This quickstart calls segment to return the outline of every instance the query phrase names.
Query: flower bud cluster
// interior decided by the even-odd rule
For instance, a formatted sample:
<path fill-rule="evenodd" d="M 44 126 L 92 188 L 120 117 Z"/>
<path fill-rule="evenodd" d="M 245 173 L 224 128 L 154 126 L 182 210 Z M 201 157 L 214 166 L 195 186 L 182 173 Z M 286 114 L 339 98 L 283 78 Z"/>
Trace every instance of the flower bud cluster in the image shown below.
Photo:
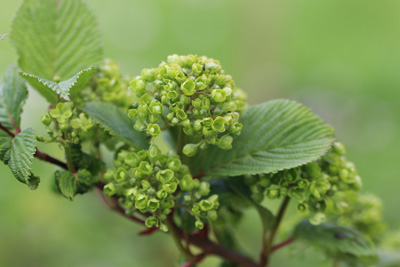
<path fill-rule="evenodd" d="M 298 210 L 302 212 L 309 211 L 311 215 L 310 222 L 314 224 L 318 224 L 325 220 L 326 208 L 332 201 L 336 206 L 343 202 L 335 199 L 335 195 L 341 192 L 354 191 L 358 191 L 361 187 L 361 179 L 357 174 L 354 164 L 346 160 L 345 156 L 345 149 L 342 143 L 336 142 L 328 153 L 319 160 L 293 169 L 281 171 L 273 174 L 263 175 L 254 177 L 248 177 L 247 182 L 251 187 L 254 201 L 261 201 L 265 195 L 270 199 L 274 199 L 287 196 L 298 201 Z"/>
<path fill-rule="evenodd" d="M 156 145 L 151 145 L 149 150 L 131 151 L 121 151 L 114 162 L 116 168 L 108 169 L 103 178 L 110 182 L 104 187 L 104 192 L 110 196 L 117 195 L 122 206 L 128 214 L 137 211 L 144 213 L 151 213 L 146 222 L 146 226 L 151 227 L 157 227 L 166 232 L 168 229 L 164 222 L 173 209 L 178 198 L 177 194 L 181 192 L 186 194 L 184 198 L 187 204 L 185 205 L 197 219 L 196 224 L 197 228 L 202 228 L 200 218 L 207 218 L 211 220 L 216 218 L 216 210 L 218 207 L 218 196 L 212 196 L 207 199 L 202 199 L 209 194 L 209 184 L 205 182 L 200 182 L 192 177 L 187 166 L 182 164 L 178 156 L 162 154 Z"/>
<path fill-rule="evenodd" d="M 55 141 L 58 139 L 66 132 L 70 133 L 71 140 L 66 140 L 77 144 L 79 141 L 79 133 L 86 132 L 93 127 L 94 123 L 93 125 L 91 118 L 89 118 L 83 113 L 77 113 L 73 106 L 73 102 L 65 102 L 63 103 L 58 103 L 56 107 L 50 110 L 48 115 L 43 115 L 41 118 L 41 122 L 47 127 L 47 132 L 51 138 L 50 142 L 51 141 Z"/>
<path fill-rule="evenodd" d="M 168 57 L 167 62 L 162 62 L 157 68 L 143 69 L 141 75 L 131 81 L 130 88 L 141 100 L 133 104 L 133 108 L 129 112 L 129 116 L 136 119 L 135 129 L 139 131 L 145 131 L 154 137 L 159 135 L 162 127 L 181 126 L 186 135 L 193 137 L 194 141 L 184 146 L 183 153 L 189 156 L 195 155 L 198 148 L 205 149 L 209 143 L 224 149 L 231 149 L 232 135 L 239 135 L 243 126 L 238 122 L 240 113 L 245 107 L 245 97 L 241 90 L 237 88 L 231 76 L 225 74 L 219 62 L 213 59 L 193 55 L 183 56 L 173 55 Z"/>
<path fill-rule="evenodd" d="M 109 59 L 105 59 L 99 66 L 97 70 L 92 79 L 90 86 L 90 90 L 82 90 L 80 93 L 80 97 L 76 99 L 78 105 L 82 105 L 87 102 L 94 101 L 110 102 L 122 109 L 122 110 L 127 111 L 129 107 L 132 103 L 134 98 L 128 90 L 128 87 L 130 78 L 122 76 L 120 72 L 119 66 L 113 61 Z"/>

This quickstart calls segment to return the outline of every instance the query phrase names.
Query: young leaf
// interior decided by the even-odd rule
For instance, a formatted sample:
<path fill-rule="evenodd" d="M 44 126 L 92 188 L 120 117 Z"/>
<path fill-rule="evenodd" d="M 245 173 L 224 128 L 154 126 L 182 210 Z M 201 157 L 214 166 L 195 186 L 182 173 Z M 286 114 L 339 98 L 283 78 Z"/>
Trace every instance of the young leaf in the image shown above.
<path fill-rule="evenodd" d="M 319 225 L 313 225 L 307 220 L 303 220 L 296 228 L 294 232 L 294 237 L 301 239 L 313 245 L 326 251 L 328 254 L 336 256 L 336 258 L 341 259 L 346 256 L 348 261 L 357 259 L 367 263 L 373 263 L 378 260 L 377 253 L 372 243 L 368 240 L 358 231 L 352 228 L 341 226 L 331 223 L 323 223 Z"/>
<path fill-rule="evenodd" d="M 114 134 L 120 137 L 127 142 L 137 147 L 145 149 L 149 148 L 149 142 L 147 137 L 145 133 L 136 131 L 133 127 L 134 123 L 134 120 L 130 119 L 127 114 L 126 114 L 111 103 L 95 102 L 89 102 L 84 107 L 80 108 L 87 113 L 91 118 L 103 126 L 108 130 Z"/>
<path fill-rule="evenodd" d="M 17 50 L 19 57 L 19 65 L 24 72 L 33 74 L 48 80 L 64 80 L 69 78 L 83 69 L 96 64 L 102 57 L 102 48 L 100 36 L 94 16 L 90 12 L 85 4 L 80 0 L 25 0 L 17 12 L 12 24 L 11 39 Z"/>
<path fill-rule="evenodd" d="M 28 185 L 32 189 L 36 189 L 39 182 L 39 178 L 34 176 L 31 172 L 31 167 L 33 158 L 36 151 L 36 135 L 32 128 L 28 128 L 17 134 L 11 141 L 11 137 L 9 140 L 2 140 L 5 141 L 0 147 L 0 158 L 4 163 L 8 165 L 14 175 L 19 181 Z"/>
<path fill-rule="evenodd" d="M 0 85 L 0 124 L 9 129 L 13 129 L 13 121 L 16 126 L 20 126 L 20 119 L 22 111 L 23 106 L 28 96 L 28 92 L 23 79 L 18 75 L 18 71 L 16 67 L 9 67 L 6 71 L 4 77 L 4 81 L 2 85 Z"/>
<path fill-rule="evenodd" d="M 95 71 L 95 70 L 92 66 L 91 68 L 85 69 L 81 71 L 68 80 L 62 81 L 58 83 L 39 77 L 35 75 L 22 72 L 21 74 L 29 84 L 33 87 L 48 100 L 51 104 L 56 105 L 58 100 L 58 96 L 66 100 L 73 99 L 76 94 L 83 88 L 87 85 Z"/>
<path fill-rule="evenodd" d="M 242 115 L 240 121 L 243 125 L 242 134 L 234 139 L 231 150 L 222 150 L 215 146 L 211 146 L 192 161 L 192 167 L 195 173 L 203 173 L 213 176 L 237 176 L 247 174 L 269 173 L 292 168 L 302 165 L 315 160 L 327 152 L 333 141 L 333 129 L 327 125 L 309 109 L 296 102 L 287 100 L 274 100 L 247 109 Z"/>
<path fill-rule="evenodd" d="M 64 196 L 72 201 L 75 195 L 76 195 L 77 187 L 77 181 L 75 177 L 71 172 L 68 171 L 64 171 L 57 180 L 57 184 L 60 191 Z"/>

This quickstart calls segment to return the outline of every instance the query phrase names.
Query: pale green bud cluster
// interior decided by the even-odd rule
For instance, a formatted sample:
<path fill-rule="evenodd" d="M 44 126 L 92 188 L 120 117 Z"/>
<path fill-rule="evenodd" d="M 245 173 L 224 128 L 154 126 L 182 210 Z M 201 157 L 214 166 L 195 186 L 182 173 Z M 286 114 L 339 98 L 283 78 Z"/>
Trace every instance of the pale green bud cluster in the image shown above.
<path fill-rule="evenodd" d="M 218 196 L 214 196 L 204 199 L 209 193 L 209 184 L 192 178 L 187 166 L 182 164 L 178 156 L 162 154 L 156 145 L 151 145 L 149 150 L 131 151 L 121 151 L 113 162 L 116 168 L 110 169 L 104 174 L 104 178 L 109 182 L 104 188 L 104 192 L 110 196 L 115 195 L 119 196 L 120 203 L 127 213 L 132 213 L 136 211 L 143 213 L 149 213 L 153 214 L 146 219 L 146 226 L 150 227 L 154 226 L 166 231 L 168 230 L 164 222 L 167 217 L 175 206 L 175 203 L 178 199 L 178 193 L 184 193 L 185 206 L 191 210 L 192 215 L 196 217 L 196 226 L 200 226 L 201 218 L 206 218 L 212 220 L 217 217 L 216 210 L 218 207 Z"/>
<path fill-rule="evenodd" d="M 113 61 L 109 59 L 105 59 L 98 67 L 96 72 L 93 77 L 92 81 L 90 85 L 90 90 L 81 90 L 79 99 L 77 97 L 78 104 L 83 104 L 87 102 L 94 101 L 110 102 L 117 106 L 123 110 L 126 111 L 132 103 L 134 98 L 128 90 L 129 82 L 130 78 L 122 76 L 120 72 L 119 66 Z"/>
<path fill-rule="evenodd" d="M 139 98 L 139 102 L 133 104 L 129 113 L 130 117 L 136 119 L 135 130 L 144 131 L 155 137 L 159 135 L 162 128 L 180 126 L 185 134 L 192 137 L 193 141 L 184 147 L 183 153 L 189 156 L 195 155 L 198 149 L 205 149 L 208 144 L 216 145 L 223 149 L 231 149 L 233 140 L 232 135 L 239 135 L 243 126 L 238 122 L 240 113 L 245 107 L 245 96 L 236 86 L 230 75 L 225 75 L 219 62 L 213 59 L 193 55 L 183 56 L 173 55 L 168 57 L 167 62 L 163 62 L 157 68 L 143 69 L 141 75 L 131 81 L 130 88 Z"/>
<path fill-rule="evenodd" d="M 361 187 L 361 179 L 357 174 L 354 164 L 346 160 L 345 156 L 345 150 L 343 144 L 336 142 L 328 153 L 319 160 L 294 169 L 286 170 L 271 174 L 253 177 L 248 177 L 247 182 L 251 187 L 254 201 L 261 201 L 265 195 L 267 198 L 272 199 L 288 196 L 298 201 L 298 211 L 303 212 L 307 211 L 311 214 L 310 223 L 317 224 L 325 220 L 326 207 L 331 202 L 336 203 L 340 202 L 335 199 L 335 195 L 342 192 L 353 191 L 358 191 Z"/>
<path fill-rule="evenodd" d="M 368 193 L 360 193 L 352 191 L 346 191 L 344 192 L 340 192 L 335 195 L 335 201 L 327 210 L 327 215 L 329 219 L 336 222 L 341 225 L 352 226 L 371 238 L 376 243 L 381 240 L 386 229 L 382 214 L 383 208 L 382 201 L 375 195 Z"/>
<path fill-rule="evenodd" d="M 48 115 L 43 115 L 41 118 L 41 122 L 47 127 L 47 132 L 52 139 L 47 141 L 57 141 L 62 135 L 66 133 L 70 134 L 71 140 L 67 140 L 65 142 L 79 143 L 79 133 L 86 132 L 93 127 L 94 123 L 93 125 L 91 118 L 89 118 L 83 113 L 77 113 L 73 106 L 73 102 L 65 102 L 63 103 L 58 103 L 57 106 L 49 111 Z M 41 136 L 40 141 L 45 141 Z M 58 140 L 64 142 L 65 140 Z"/>

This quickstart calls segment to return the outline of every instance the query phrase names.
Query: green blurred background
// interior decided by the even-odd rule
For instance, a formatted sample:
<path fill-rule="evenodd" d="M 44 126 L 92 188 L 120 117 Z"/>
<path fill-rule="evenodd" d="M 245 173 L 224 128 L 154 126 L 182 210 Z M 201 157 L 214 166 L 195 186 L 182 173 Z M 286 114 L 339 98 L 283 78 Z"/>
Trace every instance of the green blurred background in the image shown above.
<path fill-rule="evenodd" d="M 291 98 L 306 104 L 336 128 L 336 135 L 347 145 L 349 158 L 355 162 L 364 182 L 364 190 L 378 195 L 384 202 L 384 216 L 390 228 L 398 229 L 400 218 L 399 210 L 400 164 L 400 74 L 400 1 L 394 0 L 292 0 L 286 1 L 230 0 L 87 0 L 88 5 L 97 17 L 103 37 L 105 55 L 120 64 L 123 73 L 138 74 L 142 68 L 156 66 L 171 53 L 206 55 L 220 60 L 226 70 L 249 95 L 249 103 L 254 104 L 276 98 Z M 173 266 L 178 256 L 170 237 L 160 233 L 147 237 L 140 237 L 136 234 L 142 228 L 105 209 L 94 192 L 77 198 L 73 203 L 53 194 L 50 166 L 35 159 L 33 170 L 43 178 L 39 190 L 31 191 L 14 179 L 6 167 L 0 165 L 0 266 Z M 256 256 L 260 243 L 259 221 L 250 210 L 240 228 L 239 240 L 250 254 Z M 33 126 L 42 134 L 45 130 L 40 124 L 40 116 L 46 112 L 46 102 L 31 90 L 23 120 L 23 126 Z M 0 11 L 0 34 L 8 33 L 13 16 L 21 1 L 16 0 L 2 0 Z M 11 64 L 15 64 L 17 56 L 8 39 L 0 42 L 0 74 Z M 273 257 L 273 266 L 300 266 L 289 249 L 284 249 Z M 306 266 L 324 266 L 329 264 L 309 250 L 302 252 Z M 57 147 L 45 146 L 42 149 L 62 158 Z M 204 262 L 201 266 L 216 266 L 216 258 Z"/>

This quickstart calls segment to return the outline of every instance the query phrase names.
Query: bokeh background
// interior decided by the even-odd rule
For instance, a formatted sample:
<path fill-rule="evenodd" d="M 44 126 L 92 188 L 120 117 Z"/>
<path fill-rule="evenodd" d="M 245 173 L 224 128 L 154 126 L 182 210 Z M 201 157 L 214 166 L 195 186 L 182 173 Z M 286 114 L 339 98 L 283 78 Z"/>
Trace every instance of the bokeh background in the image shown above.
<path fill-rule="evenodd" d="M 376 193 L 384 201 L 384 216 L 390 228 L 399 229 L 400 217 L 399 208 L 400 166 L 400 1 L 392 0 L 291 0 L 285 1 L 228 0 L 85 0 L 98 19 L 99 27 L 103 35 L 105 57 L 113 58 L 120 65 L 123 73 L 138 74 L 142 68 L 156 66 L 171 53 L 206 55 L 220 60 L 226 70 L 249 95 L 249 103 L 254 104 L 276 98 L 291 98 L 306 104 L 336 128 L 336 134 L 348 149 L 348 157 L 355 162 L 364 182 L 364 191 Z M 178 256 L 170 237 L 160 233 L 147 237 L 140 237 L 136 234 L 142 228 L 105 209 L 94 192 L 77 198 L 73 203 L 53 193 L 50 166 L 35 159 L 33 170 L 43 178 L 39 190 L 31 191 L 15 180 L 6 166 L 0 165 L 0 266 L 173 266 Z M 247 252 L 256 257 L 260 243 L 259 221 L 250 210 L 240 228 L 239 239 Z M 23 126 L 32 126 L 44 134 L 39 117 L 47 111 L 45 101 L 31 90 L 23 120 Z M 8 33 L 13 16 L 19 5 L 19 0 L 2 0 L 0 11 L 0 34 Z M 0 74 L 11 64 L 15 64 L 17 56 L 9 40 L 0 42 Z M 273 256 L 274 266 L 300 266 L 288 248 Z M 311 250 L 303 253 L 305 266 L 324 266 L 329 264 Z M 45 146 L 42 149 L 62 158 L 57 147 Z M 216 259 L 211 258 L 199 266 L 216 266 Z"/>

